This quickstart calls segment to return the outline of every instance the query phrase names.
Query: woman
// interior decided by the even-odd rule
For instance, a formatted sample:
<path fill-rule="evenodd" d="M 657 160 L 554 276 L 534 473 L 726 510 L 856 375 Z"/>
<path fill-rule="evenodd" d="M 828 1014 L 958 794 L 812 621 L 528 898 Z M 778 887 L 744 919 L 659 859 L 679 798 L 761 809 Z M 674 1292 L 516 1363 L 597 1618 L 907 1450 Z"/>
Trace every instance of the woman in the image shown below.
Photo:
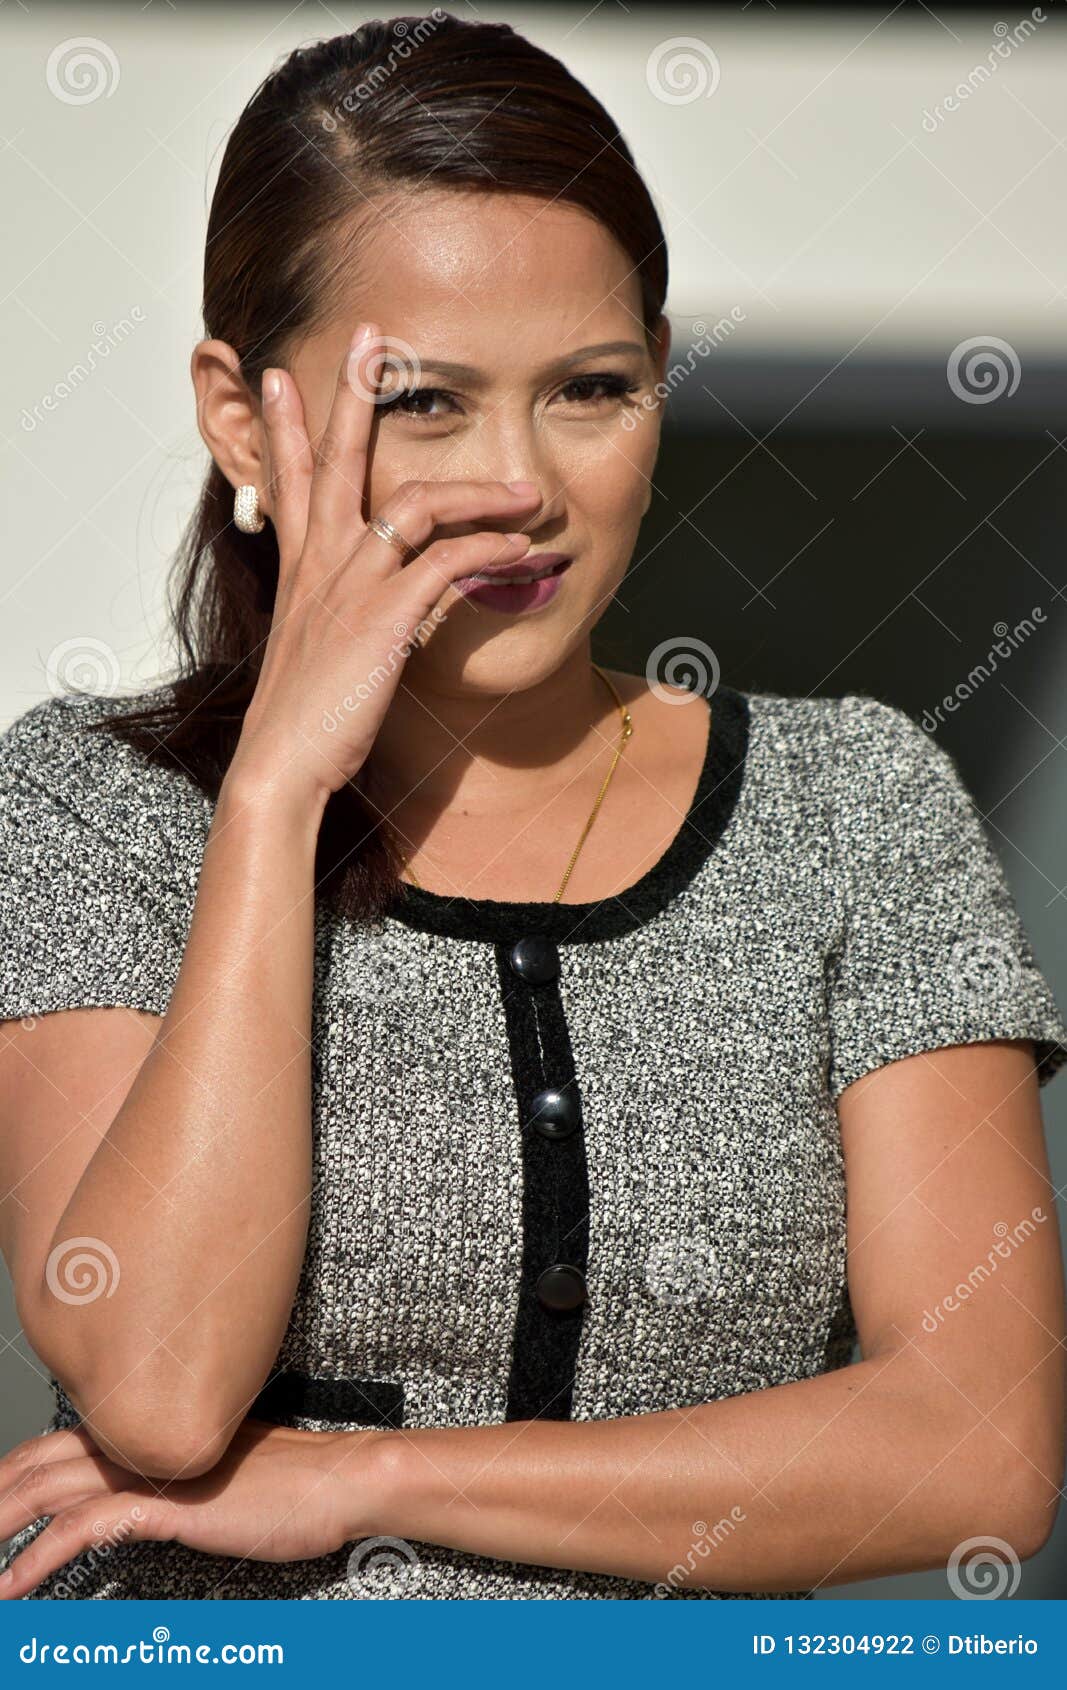
<path fill-rule="evenodd" d="M 204 339 L 191 360 L 200 429 L 213 459 L 179 597 L 180 677 L 138 699 L 55 698 L 21 716 L 3 740 L 3 1239 L 25 1332 L 56 1383 L 52 1424 L 0 1463 L 0 1536 L 12 1534 L 5 1597 L 803 1597 L 819 1586 L 950 1563 L 990 1533 L 1023 1559 L 1047 1538 L 1060 1471 L 1062 1290 L 1037 1091 L 1063 1061 L 1066 1032 L 954 763 L 897 709 L 866 696 L 802 699 L 716 688 L 709 697 L 590 663 L 590 635 L 631 561 L 658 448 L 656 393 L 668 360 L 663 235 L 646 189 L 607 114 L 557 62 L 510 31 L 437 15 L 363 29 L 293 54 L 257 91 L 228 142 L 208 227 Z M 967 1315 L 945 1312 L 970 1274 Z"/>

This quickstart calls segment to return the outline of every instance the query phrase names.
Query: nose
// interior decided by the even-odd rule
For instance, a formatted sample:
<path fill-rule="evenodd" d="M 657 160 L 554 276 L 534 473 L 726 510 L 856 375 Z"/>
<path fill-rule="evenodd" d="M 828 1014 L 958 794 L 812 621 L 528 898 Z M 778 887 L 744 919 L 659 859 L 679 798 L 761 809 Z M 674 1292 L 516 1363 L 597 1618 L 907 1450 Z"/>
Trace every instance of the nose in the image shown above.
<path fill-rule="evenodd" d="M 523 521 L 515 524 L 515 531 L 533 533 L 549 522 L 561 522 L 566 513 L 566 478 L 554 454 L 534 428 L 517 437 L 513 435 L 498 442 L 498 450 L 492 454 L 490 473 L 493 478 L 504 482 L 533 481 L 537 486 L 541 501 Z"/>
<path fill-rule="evenodd" d="M 562 523 L 565 513 L 565 482 L 554 467 L 548 468 L 535 464 L 521 474 L 508 475 L 508 480 L 527 479 L 536 483 L 541 499 L 540 505 L 532 510 L 525 521 L 516 525 L 516 532 L 534 533 L 549 522 Z"/>
<path fill-rule="evenodd" d="M 536 418 L 514 396 L 511 404 L 501 404 L 447 456 L 448 478 L 503 482 L 530 481 L 536 484 L 541 501 L 515 516 L 488 521 L 482 517 L 460 525 L 449 525 L 449 534 L 464 533 L 504 525 L 513 531 L 540 535 L 550 523 L 552 536 L 562 532 L 567 513 L 567 479 L 565 466 L 559 462 L 551 442 L 538 427 Z"/>

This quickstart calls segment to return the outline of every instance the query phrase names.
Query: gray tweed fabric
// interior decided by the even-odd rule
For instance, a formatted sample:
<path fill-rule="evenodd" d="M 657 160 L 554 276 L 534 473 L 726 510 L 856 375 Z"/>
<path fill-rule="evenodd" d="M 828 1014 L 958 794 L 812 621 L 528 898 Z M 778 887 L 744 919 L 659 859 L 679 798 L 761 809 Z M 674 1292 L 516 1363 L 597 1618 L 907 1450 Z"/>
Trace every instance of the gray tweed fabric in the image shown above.
<path fill-rule="evenodd" d="M 512 905 L 403 891 L 385 920 L 362 929 L 319 906 L 314 1014 L 314 1199 L 305 1270 L 276 1371 L 401 1400 L 403 1429 L 520 1420 L 534 1401 L 552 1418 L 595 1419 L 656 1411 L 766 1389 L 848 1364 L 855 1336 L 846 1280 L 845 1187 L 835 1102 L 846 1086 L 883 1064 L 926 1049 L 995 1038 L 1033 1039 L 1042 1084 L 1064 1061 L 1067 1029 L 1018 918 L 1003 872 L 952 758 L 901 711 L 867 695 L 807 699 L 718 689 L 704 767 L 689 815 L 664 857 L 621 897 L 593 905 Z M 147 764 L 130 746 L 85 732 L 89 721 L 119 700 L 53 698 L 23 714 L 0 740 L 0 1018 L 30 1017 L 75 1006 L 125 1005 L 164 1014 L 181 962 L 212 805 L 185 775 Z M 684 1573 L 666 1585 L 490 1560 L 428 1544 L 353 1544 L 323 1559 L 279 1565 L 199 1555 L 180 1546 L 132 1543 L 87 1551 L 32 1593 L 49 1597 L 716 1599 Z M 569 1084 L 581 1118 L 558 1138 L 531 1132 L 530 1093 Z M 546 1263 L 574 1263 L 587 1293 L 579 1309 L 546 1309 L 534 1282 Z M 514 943 L 533 934 L 559 959 L 554 981 L 523 980 L 509 961 Z M 737 1500 L 725 1494 L 714 1509 L 694 1497 L 694 1544 Z M 304 1398 L 287 1423 L 322 1428 L 321 1399 Z M 57 1382 L 51 1428 L 76 1423 L 74 1407 Z M 12 1540 L 5 1562 L 44 1527 L 39 1519 Z"/>

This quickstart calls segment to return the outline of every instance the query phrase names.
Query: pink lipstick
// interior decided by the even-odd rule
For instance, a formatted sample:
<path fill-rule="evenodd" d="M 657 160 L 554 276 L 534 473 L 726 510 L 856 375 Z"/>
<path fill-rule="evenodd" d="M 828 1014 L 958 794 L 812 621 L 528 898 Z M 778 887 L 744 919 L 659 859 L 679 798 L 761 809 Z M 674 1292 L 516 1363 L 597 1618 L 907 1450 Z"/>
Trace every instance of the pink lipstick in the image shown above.
<path fill-rule="evenodd" d="M 566 554 L 548 552 L 529 555 L 515 562 L 490 567 L 474 575 L 458 579 L 454 584 L 459 592 L 477 606 L 511 614 L 542 608 L 555 597 L 560 588 L 562 576 L 570 566 L 571 558 Z"/>

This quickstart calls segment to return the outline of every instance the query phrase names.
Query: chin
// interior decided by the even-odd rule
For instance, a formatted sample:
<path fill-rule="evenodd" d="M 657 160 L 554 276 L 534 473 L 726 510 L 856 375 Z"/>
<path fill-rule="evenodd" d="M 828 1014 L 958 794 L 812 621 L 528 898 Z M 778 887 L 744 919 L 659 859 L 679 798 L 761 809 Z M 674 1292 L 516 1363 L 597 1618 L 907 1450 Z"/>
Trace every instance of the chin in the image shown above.
<path fill-rule="evenodd" d="M 453 663 L 443 649 L 435 653 L 432 665 L 434 679 L 450 692 L 458 691 L 467 696 L 495 697 L 508 693 L 522 692 L 537 686 L 553 674 L 584 636 L 582 627 L 575 628 L 573 616 L 549 624 L 544 620 L 539 630 L 530 626 L 504 625 L 490 637 L 483 636 L 480 619 L 477 635 L 478 644 L 456 653 Z"/>

